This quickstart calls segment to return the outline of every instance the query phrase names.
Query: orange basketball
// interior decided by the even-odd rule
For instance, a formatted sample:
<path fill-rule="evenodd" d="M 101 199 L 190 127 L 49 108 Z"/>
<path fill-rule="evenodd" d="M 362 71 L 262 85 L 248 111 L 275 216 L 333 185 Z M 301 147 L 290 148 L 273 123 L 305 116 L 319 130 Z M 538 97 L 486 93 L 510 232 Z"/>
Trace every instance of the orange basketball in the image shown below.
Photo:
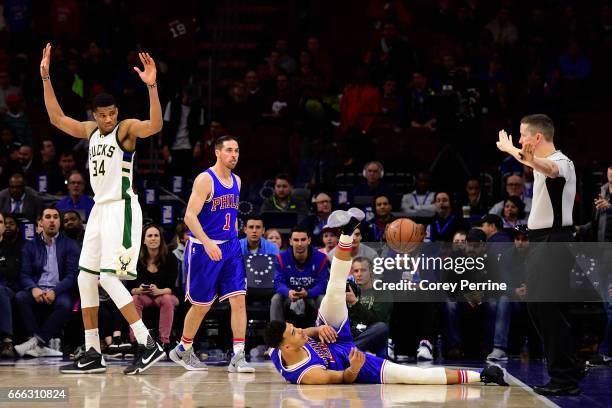
<path fill-rule="evenodd" d="M 417 224 L 411 220 L 406 218 L 399 218 L 387 225 L 385 232 L 385 237 L 386 241 L 391 248 L 397 252 L 402 253 L 407 253 L 412 251 L 424 238 L 424 229 L 422 225 Z"/>

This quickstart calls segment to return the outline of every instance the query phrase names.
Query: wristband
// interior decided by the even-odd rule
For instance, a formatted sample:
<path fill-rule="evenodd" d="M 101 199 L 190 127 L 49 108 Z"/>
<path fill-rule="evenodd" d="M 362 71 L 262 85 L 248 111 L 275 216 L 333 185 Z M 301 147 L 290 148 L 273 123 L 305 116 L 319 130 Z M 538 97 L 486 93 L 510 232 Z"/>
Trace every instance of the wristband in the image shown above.
<path fill-rule="evenodd" d="M 150 88 L 154 88 L 157 87 L 157 83 L 155 82 L 152 84 L 148 84 L 146 85 Z"/>
<path fill-rule="evenodd" d="M 44 76 L 41 77 L 42 81 L 46 81 L 50 80 L 50 76 L 48 75 Z"/>

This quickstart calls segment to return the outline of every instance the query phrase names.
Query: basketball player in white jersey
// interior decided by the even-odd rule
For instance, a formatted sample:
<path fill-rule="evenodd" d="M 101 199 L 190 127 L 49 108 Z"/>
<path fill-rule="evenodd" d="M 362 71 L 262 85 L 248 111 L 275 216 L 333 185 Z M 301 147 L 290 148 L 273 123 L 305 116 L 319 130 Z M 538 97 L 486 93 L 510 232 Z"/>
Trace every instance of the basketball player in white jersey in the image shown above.
<path fill-rule="evenodd" d="M 100 373 L 106 371 L 106 366 L 101 354 L 98 330 L 98 281 L 110 296 L 130 325 L 139 343 L 139 349 L 134 363 L 125 369 L 124 373 L 130 375 L 144 371 L 164 356 L 163 348 L 152 339 L 136 310 L 130 294 L 119 279 L 134 279 L 136 275 L 136 265 L 140 248 L 142 224 L 142 215 L 137 197 L 132 188 L 132 178 L 135 146 L 137 138 L 146 138 L 159 132 L 162 127 L 162 113 L 156 85 L 156 68 L 153 59 L 146 53 L 138 54 L 145 69 L 133 68 L 149 89 L 150 120 L 125 119 L 118 123 L 118 110 L 113 97 L 107 94 L 98 94 L 93 101 L 93 113 L 95 121 L 80 122 L 65 115 L 57 100 L 50 80 L 49 69 L 51 54 L 51 45 L 47 44 L 43 51 L 40 72 L 43 83 L 45 105 L 52 124 L 69 135 L 82 139 L 89 139 L 89 172 L 95 203 L 88 221 L 79 262 L 80 271 L 78 281 L 85 332 L 85 353 L 72 364 L 60 368 L 61 373 Z"/>
<path fill-rule="evenodd" d="M 513 145 L 512 137 L 503 130 L 499 132 L 497 147 L 533 169 L 534 173 L 534 183 L 532 207 L 528 221 L 530 248 L 526 264 L 527 286 L 527 310 L 544 346 L 550 382 L 546 385 L 533 387 L 536 393 L 549 396 L 576 395 L 580 393 L 579 382 L 586 373 L 584 363 L 578 359 L 569 318 L 568 303 L 561 302 L 569 292 L 570 270 L 574 263 L 573 256 L 563 243 L 574 241 L 574 230 L 572 214 L 576 191 L 576 176 L 573 162 L 554 146 L 554 122 L 547 116 L 540 113 L 522 118 L 520 125 L 520 149 Z"/>

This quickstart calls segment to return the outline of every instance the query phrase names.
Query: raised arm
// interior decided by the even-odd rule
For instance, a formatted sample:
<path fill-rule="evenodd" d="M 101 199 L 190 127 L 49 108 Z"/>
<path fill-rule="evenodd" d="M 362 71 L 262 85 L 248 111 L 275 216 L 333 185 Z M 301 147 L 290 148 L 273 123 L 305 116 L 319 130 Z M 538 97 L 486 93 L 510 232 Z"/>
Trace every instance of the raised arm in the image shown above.
<path fill-rule="evenodd" d="M 137 67 L 133 67 L 140 77 L 143 82 L 147 85 L 149 93 L 149 102 L 150 106 L 149 119 L 143 121 L 135 119 L 128 119 L 123 122 L 126 124 L 127 135 L 139 138 L 145 138 L 153 135 L 161 131 L 163 124 L 163 116 L 157 88 L 156 77 L 156 67 L 153 58 L 147 53 L 139 53 L 139 57 L 145 70 L 141 70 Z"/>
<path fill-rule="evenodd" d="M 512 136 L 507 134 L 503 129 L 499 133 L 499 139 L 497 143 L 498 149 L 511 155 L 518 161 L 528 166 L 550 178 L 555 178 L 559 176 L 559 169 L 557 165 L 554 161 L 544 158 L 539 158 L 534 156 L 534 146 L 531 144 L 525 144 L 522 149 L 520 149 L 514 146 L 512 140 Z"/>
<path fill-rule="evenodd" d="M 76 120 L 65 115 L 58 102 L 51 83 L 50 74 L 51 45 L 48 42 L 46 46 L 43 50 L 42 58 L 40 66 L 40 73 L 43 84 L 44 98 L 45 105 L 51 124 L 71 136 L 78 138 L 88 138 L 90 134 L 96 127 L 95 122 L 86 121 L 82 122 Z"/>

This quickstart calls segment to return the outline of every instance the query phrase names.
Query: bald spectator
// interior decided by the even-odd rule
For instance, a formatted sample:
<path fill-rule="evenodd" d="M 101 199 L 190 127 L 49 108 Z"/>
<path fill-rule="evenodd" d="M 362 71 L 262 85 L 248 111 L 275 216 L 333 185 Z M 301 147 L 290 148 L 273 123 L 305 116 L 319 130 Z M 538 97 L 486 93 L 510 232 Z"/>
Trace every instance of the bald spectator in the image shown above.
<path fill-rule="evenodd" d="M 26 180 L 22 174 L 16 173 L 11 176 L 9 180 L 9 186 L 0 192 L 0 211 L 6 213 L 22 215 L 32 221 L 36 219 L 37 215 L 43 210 L 43 203 L 36 191 L 26 186 Z"/>
<path fill-rule="evenodd" d="M 312 198 L 313 210 L 314 214 L 310 215 L 304 220 L 304 224 L 312 233 L 312 244 L 317 247 L 323 244 L 322 240 L 323 230 L 328 218 L 332 211 L 332 199 L 326 192 L 320 192 L 314 194 Z"/>
<path fill-rule="evenodd" d="M 82 174 L 75 170 L 68 178 L 68 196 L 63 198 L 56 204 L 56 208 L 61 211 L 73 210 L 78 211 L 83 215 L 83 218 L 86 222 L 94 204 L 94 200 L 90 197 L 84 194 L 86 186 L 86 181 Z"/>
<path fill-rule="evenodd" d="M 504 199 L 496 203 L 489 211 L 490 214 L 495 214 L 503 217 L 503 211 L 505 203 L 505 198 L 513 196 L 519 197 L 524 204 L 525 217 L 528 217 L 531 207 L 532 200 L 524 195 L 524 180 L 522 176 L 516 175 L 509 175 L 506 180 L 506 193 Z"/>
<path fill-rule="evenodd" d="M 80 213 L 75 210 L 68 210 L 63 213 L 63 225 L 64 233 L 70 238 L 77 242 L 80 248 L 82 248 L 84 237 L 84 233 L 85 231 Z"/>

